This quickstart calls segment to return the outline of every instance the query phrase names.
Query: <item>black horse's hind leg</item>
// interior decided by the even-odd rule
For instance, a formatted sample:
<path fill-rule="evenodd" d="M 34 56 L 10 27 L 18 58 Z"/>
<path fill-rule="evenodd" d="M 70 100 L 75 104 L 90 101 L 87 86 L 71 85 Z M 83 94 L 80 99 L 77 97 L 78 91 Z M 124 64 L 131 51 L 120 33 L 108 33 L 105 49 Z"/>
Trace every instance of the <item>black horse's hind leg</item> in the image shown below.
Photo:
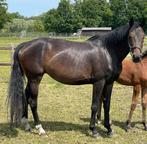
<path fill-rule="evenodd" d="M 24 126 L 25 126 L 25 130 L 27 131 L 31 131 L 31 129 L 30 125 L 28 121 L 28 99 L 30 96 L 29 84 L 27 84 L 25 91 L 26 101 L 25 99 L 26 102 L 23 114 L 22 119 L 21 121 Z"/>
<path fill-rule="evenodd" d="M 91 111 L 92 109 L 91 113 L 91 117 L 90 126 L 89 127 L 92 132 L 94 137 L 98 137 L 98 135 L 99 135 L 97 130 L 96 127 L 95 122 L 96 124 L 96 114 L 98 109 L 99 101 L 100 103 L 100 98 L 102 95 L 103 88 L 105 81 L 103 80 L 101 80 L 97 82 L 93 85 L 93 93 L 92 102 Z"/>
<path fill-rule="evenodd" d="M 97 119 L 97 123 L 100 124 L 101 122 L 101 111 L 102 107 L 103 95 L 100 97 L 100 102 L 98 106 Z"/>
<path fill-rule="evenodd" d="M 104 87 L 103 93 L 104 97 L 103 103 L 104 105 L 103 104 L 104 108 L 104 123 L 105 129 L 106 127 L 108 131 L 107 134 L 111 136 L 113 134 L 112 131 L 110 122 L 110 118 L 109 114 L 110 108 L 111 95 L 112 91 L 113 83 L 109 84 L 106 84 Z"/>
<path fill-rule="evenodd" d="M 45 134 L 44 128 L 43 130 L 41 123 L 40 125 L 40 123 L 38 114 L 37 109 L 37 105 L 38 91 L 40 82 L 42 77 L 38 79 L 35 79 L 29 81 L 30 96 L 28 99 L 28 101 L 30 105 L 32 112 L 33 116 L 36 129 L 39 131 L 39 135 Z"/>

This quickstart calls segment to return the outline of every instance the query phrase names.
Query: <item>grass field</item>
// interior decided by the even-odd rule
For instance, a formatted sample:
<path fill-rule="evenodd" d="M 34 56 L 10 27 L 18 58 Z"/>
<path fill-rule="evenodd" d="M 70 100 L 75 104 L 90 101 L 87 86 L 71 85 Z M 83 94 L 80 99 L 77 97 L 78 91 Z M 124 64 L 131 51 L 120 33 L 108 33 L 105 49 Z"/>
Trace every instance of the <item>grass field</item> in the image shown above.
<path fill-rule="evenodd" d="M 138 104 L 138 105 L 134 113 L 132 123 L 133 128 L 129 132 L 125 132 L 125 121 L 126 121 L 130 106 L 132 93 L 132 87 L 123 86 L 115 83 L 112 96 L 111 107 L 111 112 L 110 112 L 112 123 L 112 127 L 115 134 L 112 138 L 108 138 L 106 134 L 106 130 L 102 125 L 98 126 L 99 131 L 101 135 L 98 139 L 94 139 L 88 129 L 89 125 L 90 112 L 92 89 L 92 85 L 74 86 L 70 86 L 61 84 L 53 80 L 49 76 L 45 75 L 41 83 L 39 91 L 39 107 L 38 109 L 42 125 L 46 131 L 46 136 L 39 136 L 34 128 L 32 116 L 29 109 L 29 120 L 33 128 L 32 133 L 25 132 L 23 127 L 17 128 L 12 128 L 10 131 L 8 120 L 7 112 L 7 108 L 5 102 L 7 94 L 7 90 L 9 79 L 10 71 L 10 67 L 0 67 L 0 144 L 14 144 L 18 143 L 23 144 L 147 144 L 147 132 L 143 130 L 143 126 L 141 123 L 141 111 L 140 98 Z M 0 51 L 0 61 L 7 61 L 9 58 L 9 53 Z"/>

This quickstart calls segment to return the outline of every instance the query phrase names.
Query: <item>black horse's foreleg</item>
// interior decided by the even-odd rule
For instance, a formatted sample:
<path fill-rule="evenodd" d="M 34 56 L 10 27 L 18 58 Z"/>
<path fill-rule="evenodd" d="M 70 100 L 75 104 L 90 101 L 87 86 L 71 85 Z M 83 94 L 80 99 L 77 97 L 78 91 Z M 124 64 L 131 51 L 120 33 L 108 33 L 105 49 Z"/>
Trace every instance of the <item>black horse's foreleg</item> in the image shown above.
<path fill-rule="evenodd" d="M 92 133 L 94 137 L 98 137 L 98 135 L 99 135 L 97 130 L 96 127 L 95 122 L 96 124 L 96 116 L 98 108 L 99 102 L 100 102 L 100 98 L 102 95 L 103 88 L 105 81 L 103 80 L 101 80 L 99 81 L 95 83 L 94 82 L 93 89 L 93 94 L 92 101 L 91 112 L 91 116 L 90 125 L 89 127 L 92 132 Z"/>
<path fill-rule="evenodd" d="M 110 122 L 110 118 L 109 114 L 110 108 L 111 95 L 112 91 L 113 83 L 109 84 L 106 84 L 104 87 L 103 93 L 104 97 L 103 103 L 104 105 L 103 104 L 104 108 L 104 125 L 106 129 L 107 127 L 108 132 L 107 133 L 108 135 L 112 135 L 113 134 L 112 131 Z"/>

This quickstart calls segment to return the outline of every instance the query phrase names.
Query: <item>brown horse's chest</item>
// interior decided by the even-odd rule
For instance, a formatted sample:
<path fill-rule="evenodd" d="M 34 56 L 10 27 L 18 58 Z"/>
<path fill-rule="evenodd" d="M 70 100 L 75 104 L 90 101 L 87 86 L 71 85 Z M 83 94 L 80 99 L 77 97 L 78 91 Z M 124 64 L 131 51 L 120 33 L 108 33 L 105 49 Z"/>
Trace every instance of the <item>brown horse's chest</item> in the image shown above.
<path fill-rule="evenodd" d="M 146 85 L 147 87 L 147 65 L 146 65 L 142 62 L 134 65 L 136 65 L 137 66 L 133 69 L 135 69 L 133 75 L 134 84 L 135 83 L 140 83 L 142 85 Z"/>

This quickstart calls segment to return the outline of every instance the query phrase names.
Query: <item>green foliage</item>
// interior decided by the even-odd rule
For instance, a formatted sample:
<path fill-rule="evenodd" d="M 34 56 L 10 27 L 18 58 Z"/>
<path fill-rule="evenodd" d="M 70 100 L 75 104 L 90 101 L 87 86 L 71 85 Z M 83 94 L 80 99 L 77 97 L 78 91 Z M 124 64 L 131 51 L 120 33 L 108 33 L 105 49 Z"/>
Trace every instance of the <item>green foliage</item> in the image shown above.
<path fill-rule="evenodd" d="M 57 9 L 53 9 L 47 12 L 45 18 L 44 16 L 44 20 L 45 30 L 49 32 L 66 33 L 70 33 L 74 32 L 83 27 L 97 27 L 104 26 L 102 27 L 109 26 L 115 28 L 122 25 L 127 23 L 130 18 L 133 17 L 138 20 L 142 19 L 142 17 L 147 17 L 147 2 L 143 0 L 110 0 L 109 4 L 106 0 L 74 0 L 74 3 L 70 3 L 70 1 L 68 0 L 60 0 L 60 1 L 59 5 Z"/>
<path fill-rule="evenodd" d="M 12 33 L 17 32 L 24 32 L 22 31 L 27 32 L 42 32 L 44 31 L 44 27 L 42 21 L 40 20 L 33 20 L 29 19 L 31 20 L 19 19 L 12 19 L 12 20 L 11 22 L 7 22 L 5 25 L 3 30 L 6 32 L 14 32 Z"/>
<path fill-rule="evenodd" d="M 7 9 L 7 5 L 6 0 L 0 0 L 0 29 L 2 29 L 4 25 L 8 20 Z"/>
<path fill-rule="evenodd" d="M 76 31 L 84 26 L 87 27 L 95 27 L 110 23 L 110 18 L 111 20 L 112 13 L 110 9 L 109 4 L 104 0 L 96 1 L 98 0 L 75 0 L 73 4 L 71 4 L 69 0 L 60 0 L 60 1 L 59 5 L 57 9 L 53 9 L 47 12 L 45 18 L 44 16 L 44 20 L 45 30 L 49 32 L 66 33 L 71 33 Z M 105 24 L 105 20 L 107 20 L 107 21 Z"/>
<path fill-rule="evenodd" d="M 39 32 L 43 32 L 44 30 L 44 26 L 42 21 L 40 20 L 35 20 L 34 23 L 34 31 Z"/>
<path fill-rule="evenodd" d="M 143 0 L 110 0 L 110 7 L 113 13 L 112 24 L 112 25 L 114 28 L 124 24 L 128 22 L 128 18 L 129 19 L 132 17 L 137 20 L 139 20 L 143 18 L 144 17 L 146 17 L 147 13 L 145 9 L 146 9 L 147 5 L 147 2 Z"/>
<path fill-rule="evenodd" d="M 58 22 L 57 15 L 58 17 L 57 12 L 55 9 L 52 9 L 45 14 L 44 23 L 45 30 L 49 32 L 55 32 L 57 25 L 58 27 Z"/>
<path fill-rule="evenodd" d="M 15 19 L 24 19 L 24 16 L 20 15 L 20 13 L 19 12 L 16 12 L 12 13 L 8 13 L 9 15 L 10 20 Z"/>
<path fill-rule="evenodd" d="M 6 0 L 0 0 L 0 30 L 4 25 L 4 30 L 2 31 L 9 32 L 19 32 L 23 31 L 30 32 L 41 32 L 45 31 L 47 32 L 58 33 L 69 34 L 75 32 L 83 27 L 107 27 L 112 26 L 110 27 L 115 28 L 122 25 L 127 23 L 131 17 L 132 17 L 137 20 L 141 20 L 144 16 L 147 22 L 147 1 L 143 0 L 108 0 L 94 0 L 75 0 L 71 2 L 71 0 L 60 0 L 58 7 L 56 9 L 52 9 L 47 12 L 40 15 L 41 16 L 36 16 L 28 18 L 21 16 L 18 12 L 14 13 L 7 13 L 7 5 L 5 1 Z M 147 29 L 147 24 L 146 27 Z"/>

